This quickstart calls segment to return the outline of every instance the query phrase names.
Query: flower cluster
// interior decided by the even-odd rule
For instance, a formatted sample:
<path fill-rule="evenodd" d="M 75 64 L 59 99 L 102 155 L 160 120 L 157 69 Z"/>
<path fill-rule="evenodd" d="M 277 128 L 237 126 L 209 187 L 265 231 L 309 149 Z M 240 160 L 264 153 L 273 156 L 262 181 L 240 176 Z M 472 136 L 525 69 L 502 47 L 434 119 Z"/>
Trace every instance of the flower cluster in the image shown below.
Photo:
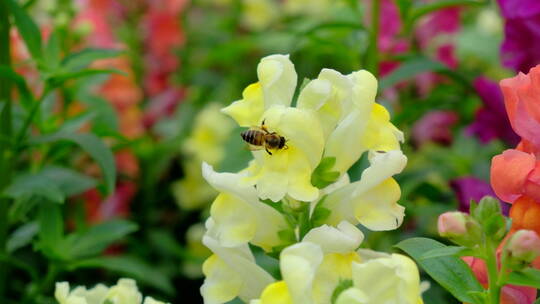
<path fill-rule="evenodd" d="M 68 282 L 64 282 L 56 283 L 55 297 L 59 304 L 142 304 L 167 304 L 163 302 L 158 301 L 150 297 L 143 298 L 137 287 L 136 283 L 133 279 L 119 279 L 116 285 L 109 287 L 102 284 L 99 284 L 89 290 L 84 287 L 77 287 L 70 291 L 70 287 Z"/>
<path fill-rule="evenodd" d="M 512 204 L 510 215 L 513 221 L 513 229 L 528 229 L 533 230 L 540 234 L 540 224 L 537 219 L 540 211 L 540 99 L 540 65 L 531 69 L 527 75 L 521 73 L 515 77 L 503 80 L 500 84 L 504 95 L 505 104 L 512 127 L 521 138 L 520 144 L 514 149 L 507 150 L 493 158 L 491 169 L 491 184 L 499 199 Z"/>
<path fill-rule="evenodd" d="M 200 290 L 206 303 L 224 303 L 238 297 L 245 302 L 264 303 L 421 303 L 419 277 L 416 265 L 407 257 L 396 254 L 386 254 L 358 249 L 364 237 L 356 225 L 360 224 L 368 229 L 376 231 L 396 229 L 402 224 L 405 209 L 397 204 L 401 189 L 392 176 L 403 170 L 407 160 L 399 148 L 404 135 L 389 121 L 389 114 L 384 107 L 374 102 L 378 84 L 373 75 L 363 69 L 346 76 L 329 69 L 322 70 L 316 79 L 306 82 L 293 103 L 297 84 L 297 75 L 293 64 L 286 55 L 272 55 L 262 59 L 257 69 L 258 82 L 250 85 L 244 90 L 242 98 L 222 110 L 242 126 L 264 135 L 280 136 L 286 143 L 280 147 L 266 146 L 261 142 L 251 146 L 254 158 L 245 169 L 237 173 L 218 173 L 208 164 L 203 164 L 203 176 L 219 194 L 212 204 L 203 242 L 214 254 L 202 265 L 206 279 Z M 281 280 L 277 280 L 257 263 L 252 248 L 257 246 L 268 255 L 279 258 Z M 362 173 L 360 180 L 351 183 L 347 172 L 363 155 L 367 155 L 369 166 Z M 368 279 L 376 274 L 383 279 L 373 282 Z"/>

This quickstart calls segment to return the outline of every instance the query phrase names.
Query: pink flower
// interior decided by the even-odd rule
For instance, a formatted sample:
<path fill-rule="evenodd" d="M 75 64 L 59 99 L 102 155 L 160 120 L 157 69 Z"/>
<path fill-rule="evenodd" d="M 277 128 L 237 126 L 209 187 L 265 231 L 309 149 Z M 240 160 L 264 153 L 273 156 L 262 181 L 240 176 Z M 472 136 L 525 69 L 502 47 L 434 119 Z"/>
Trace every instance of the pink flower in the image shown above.
<path fill-rule="evenodd" d="M 445 212 L 438 217 L 438 231 L 441 236 L 446 237 L 453 237 L 465 235 L 467 233 L 466 222 L 466 214 L 461 212 Z"/>

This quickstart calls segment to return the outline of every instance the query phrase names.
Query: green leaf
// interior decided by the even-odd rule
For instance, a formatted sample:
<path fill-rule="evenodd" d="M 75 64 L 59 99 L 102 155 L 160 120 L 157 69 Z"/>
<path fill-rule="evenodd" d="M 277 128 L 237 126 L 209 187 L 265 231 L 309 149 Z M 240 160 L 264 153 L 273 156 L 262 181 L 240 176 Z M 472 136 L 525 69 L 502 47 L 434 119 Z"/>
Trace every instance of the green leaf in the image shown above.
<path fill-rule="evenodd" d="M 77 70 L 86 67 L 93 62 L 99 59 L 112 58 L 118 56 L 123 53 L 123 51 L 110 49 L 105 49 L 87 48 L 75 53 L 66 56 L 62 62 L 62 66 L 69 70 Z"/>
<path fill-rule="evenodd" d="M 60 207 L 59 205 L 48 202 L 43 202 L 40 206 L 38 215 L 39 231 L 39 241 L 38 248 L 46 255 L 50 258 L 54 258 L 55 259 L 63 257 L 63 251 L 61 247 L 61 244 L 63 240 L 63 220 Z"/>
<path fill-rule="evenodd" d="M 110 245 L 114 242 L 137 230 L 137 225 L 131 222 L 124 220 L 111 220 L 91 227 L 86 231 L 69 235 L 66 239 L 66 245 L 67 255 L 70 259 L 74 259 L 88 257 L 99 254 Z"/>
<path fill-rule="evenodd" d="M 52 69 L 58 68 L 60 63 L 61 50 L 60 45 L 59 36 L 57 31 L 53 31 L 49 38 L 45 47 L 44 58 L 44 64 L 48 67 Z"/>
<path fill-rule="evenodd" d="M 468 265 L 458 257 L 450 256 L 439 257 L 427 259 L 421 259 L 422 255 L 427 252 L 436 249 L 445 247 L 445 245 L 432 239 L 424 238 L 413 238 L 400 242 L 395 246 L 408 254 L 436 281 L 458 299 L 463 302 L 474 303 L 478 303 L 475 298 L 470 295 L 469 292 L 482 292 L 483 288 L 477 280 Z"/>
<path fill-rule="evenodd" d="M 424 260 L 434 258 L 449 256 L 461 256 L 463 252 L 464 252 L 468 249 L 466 247 L 458 246 L 444 246 L 446 247 L 437 248 L 429 251 L 421 255 L 419 259 Z"/>
<path fill-rule="evenodd" d="M 21 105 L 28 111 L 30 110 L 34 101 L 33 95 L 28 87 L 26 82 L 24 78 L 12 69 L 10 66 L 0 65 L 0 79 L 5 78 L 11 80 L 16 86 L 20 95 Z"/>
<path fill-rule="evenodd" d="M 7 241 L 6 246 L 7 253 L 11 253 L 27 245 L 31 242 L 35 235 L 37 235 L 39 228 L 39 224 L 34 221 L 25 224 L 17 228 L 11 235 Z"/>
<path fill-rule="evenodd" d="M 59 203 L 63 203 L 65 199 L 64 195 L 54 182 L 45 176 L 39 174 L 24 174 L 16 177 L 12 183 L 4 191 L 4 195 L 16 199 L 29 199 L 33 197 L 40 197 L 50 202 Z"/>
<path fill-rule="evenodd" d="M 114 257 L 100 257 L 78 261 L 68 265 L 69 269 L 73 270 L 81 268 L 102 268 L 125 275 L 133 278 L 140 282 L 159 289 L 170 295 L 174 293 L 174 289 L 169 278 L 166 275 L 155 268 L 136 258 L 124 256 L 118 256 Z"/>
<path fill-rule="evenodd" d="M 540 270 L 532 268 L 523 269 L 525 270 L 510 273 L 506 281 L 506 283 L 514 285 L 525 286 L 530 286 L 535 288 L 540 289 Z"/>
<path fill-rule="evenodd" d="M 104 176 L 107 193 L 110 194 L 114 189 L 116 177 L 116 170 L 114 157 L 110 149 L 96 136 L 92 134 L 66 133 L 54 133 L 54 134 L 37 137 L 31 140 L 31 143 L 38 144 L 48 143 L 65 140 L 75 143 L 81 147 L 85 151 L 91 155 L 101 168 Z"/>
<path fill-rule="evenodd" d="M 125 73 L 119 70 L 113 69 L 86 69 L 72 72 L 68 72 L 52 75 L 48 80 L 51 88 L 55 88 L 59 86 L 63 83 L 68 80 L 72 80 L 85 77 L 103 74 L 113 74 L 126 75 Z"/>
<path fill-rule="evenodd" d="M 26 12 L 13 0 L 5 0 L 13 18 L 14 18 L 15 24 L 27 47 L 28 50 L 34 59 L 35 60 L 41 59 L 42 55 L 42 46 L 41 33 L 38 26 L 36 24 Z"/>
<path fill-rule="evenodd" d="M 391 87 L 400 82 L 406 80 L 408 80 L 415 76 L 425 72 L 434 71 L 449 70 L 445 65 L 441 63 L 427 58 L 419 57 L 415 57 L 401 63 L 399 67 L 387 76 L 381 79 L 379 86 L 381 90 Z"/>

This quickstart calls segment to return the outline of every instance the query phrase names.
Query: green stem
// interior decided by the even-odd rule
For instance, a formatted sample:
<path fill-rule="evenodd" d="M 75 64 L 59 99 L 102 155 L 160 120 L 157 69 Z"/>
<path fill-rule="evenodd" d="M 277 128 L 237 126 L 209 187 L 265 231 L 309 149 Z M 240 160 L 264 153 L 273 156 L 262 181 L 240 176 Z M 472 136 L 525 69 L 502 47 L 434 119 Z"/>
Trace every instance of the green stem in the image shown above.
<path fill-rule="evenodd" d="M 0 115 L 0 137 L 10 139 L 12 134 L 11 95 L 11 84 L 9 78 L 0 78 L 0 103 L 4 103 Z M 9 12 L 5 1 L 0 1 L 0 65 L 7 66 L 11 66 L 10 47 L 10 33 Z M 11 142 L 0 142 L 0 194 L 10 182 L 13 168 L 12 163 L 12 147 Z M 6 253 L 6 243 L 8 228 L 8 211 L 10 200 L 6 198 L 0 199 L 0 254 Z M 8 274 L 8 268 L 9 264 L 3 262 L 0 266 L 0 300 L 5 300 L 6 281 Z"/>
<path fill-rule="evenodd" d="M 366 69 L 372 73 L 376 78 L 378 75 L 378 67 L 379 63 L 378 52 L 378 41 L 380 21 L 380 0 L 371 0 L 371 21 L 370 36 L 369 43 L 366 56 Z"/>
<path fill-rule="evenodd" d="M 499 277 L 497 267 L 497 260 L 495 246 L 488 241 L 488 243 L 486 246 L 486 263 L 488 272 L 489 292 L 489 303 L 494 304 L 499 304 L 500 302 L 501 285 L 499 285 Z"/>

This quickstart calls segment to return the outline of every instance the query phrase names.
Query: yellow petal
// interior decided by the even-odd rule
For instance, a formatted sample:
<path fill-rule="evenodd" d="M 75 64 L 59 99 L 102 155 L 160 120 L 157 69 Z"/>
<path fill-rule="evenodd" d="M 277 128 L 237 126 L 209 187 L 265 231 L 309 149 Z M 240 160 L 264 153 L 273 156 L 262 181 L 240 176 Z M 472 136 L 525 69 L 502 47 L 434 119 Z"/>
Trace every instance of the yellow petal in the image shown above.
<path fill-rule="evenodd" d="M 344 253 L 346 254 L 335 253 L 325 254 L 323 261 L 319 267 L 313 284 L 313 293 L 316 304 L 323 304 L 330 303 L 332 295 L 335 289 L 341 281 L 352 279 L 352 273 L 351 266 L 353 261 L 360 261 L 360 258 L 356 252 Z"/>
<path fill-rule="evenodd" d="M 357 288 L 367 295 L 370 304 L 417 304 L 420 293 L 420 283 L 418 269 L 413 261 L 409 258 L 405 256 L 396 254 L 369 259 L 361 263 L 353 263 L 353 283 L 355 288 Z M 375 276 L 378 280 L 372 280 Z"/>
<path fill-rule="evenodd" d="M 283 280 L 269 285 L 263 292 L 260 299 L 259 304 L 292 304 L 294 303 L 291 298 L 286 284 Z"/>
<path fill-rule="evenodd" d="M 257 74 L 263 90 L 265 110 L 274 105 L 290 106 L 292 98 L 296 89 L 297 81 L 297 75 L 293 64 L 289 59 L 289 55 L 272 55 L 262 58 L 257 68 Z"/>
<path fill-rule="evenodd" d="M 225 193 L 222 193 L 213 201 L 210 213 L 212 218 L 214 219 L 217 231 L 217 238 L 223 245 L 229 247 L 237 246 L 248 242 L 253 239 L 257 229 L 257 218 L 256 211 L 247 203 L 241 199 L 233 195 Z"/>
<path fill-rule="evenodd" d="M 363 172 L 360 180 L 341 188 L 329 194 L 323 203 L 325 207 L 332 211 L 326 222 L 331 225 L 335 225 L 344 219 L 354 224 L 358 222 L 372 230 L 390 230 L 395 229 L 401 225 L 404 215 L 404 208 L 396 203 L 401 195 L 399 185 L 390 177 L 402 171 L 406 163 L 407 159 L 400 150 L 383 153 L 373 153 L 371 159 L 371 165 Z"/>
<path fill-rule="evenodd" d="M 324 253 L 347 253 L 356 250 L 360 245 L 364 237 L 363 233 L 355 226 L 346 221 L 342 221 L 336 228 L 331 226 L 325 225 L 311 229 L 305 236 L 301 242 L 311 242 L 319 245 Z"/>
<path fill-rule="evenodd" d="M 207 303 L 225 303 L 235 298 L 240 292 L 242 284 L 242 279 L 222 260 L 216 255 L 211 255 L 203 264 L 203 272 L 206 278 L 200 290 L 206 304 Z"/>
<path fill-rule="evenodd" d="M 280 255 L 280 267 L 283 278 L 287 285 L 289 292 L 294 303 L 303 303 L 308 304 L 313 302 L 312 293 L 313 286 L 312 285 L 317 269 L 322 261 L 323 257 L 323 253 L 319 245 L 308 242 L 302 242 L 285 248 Z"/>
<path fill-rule="evenodd" d="M 212 233 L 212 219 L 208 219 L 207 224 L 208 233 L 203 238 L 203 243 L 228 266 L 227 273 L 233 272 L 241 281 L 241 287 L 237 294 L 243 301 L 248 302 L 252 299 L 257 299 L 266 286 L 274 281 L 273 277 L 255 263 L 255 259 L 247 244 L 234 247 L 224 247 L 215 237 Z"/>
<path fill-rule="evenodd" d="M 234 102 L 230 105 L 222 109 L 222 112 L 232 117 L 240 126 L 245 127 L 259 126 L 262 122 L 261 117 L 264 111 L 265 106 L 264 103 L 263 91 L 260 83 L 255 83 L 248 86 L 243 92 L 243 99 Z"/>
<path fill-rule="evenodd" d="M 400 149 L 400 144 L 403 140 L 403 135 L 390 121 L 390 116 L 387 110 L 382 105 L 376 104 L 373 104 L 371 113 L 368 124 L 367 124 L 364 136 L 361 140 L 363 145 L 367 149 L 379 151 L 387 151 Z"/>
<path fill-rule="evenodd" d="M 316 79 L 309 82 L 304 88 L 300 94 L 298 99 L 297 108 L 311 110 L 315 111 L 323 129 L 325 139 L 336 126 L 341 116 L 341 101 L 337 89 L 333 88 L 331 82 L 321 79 Z"/>

